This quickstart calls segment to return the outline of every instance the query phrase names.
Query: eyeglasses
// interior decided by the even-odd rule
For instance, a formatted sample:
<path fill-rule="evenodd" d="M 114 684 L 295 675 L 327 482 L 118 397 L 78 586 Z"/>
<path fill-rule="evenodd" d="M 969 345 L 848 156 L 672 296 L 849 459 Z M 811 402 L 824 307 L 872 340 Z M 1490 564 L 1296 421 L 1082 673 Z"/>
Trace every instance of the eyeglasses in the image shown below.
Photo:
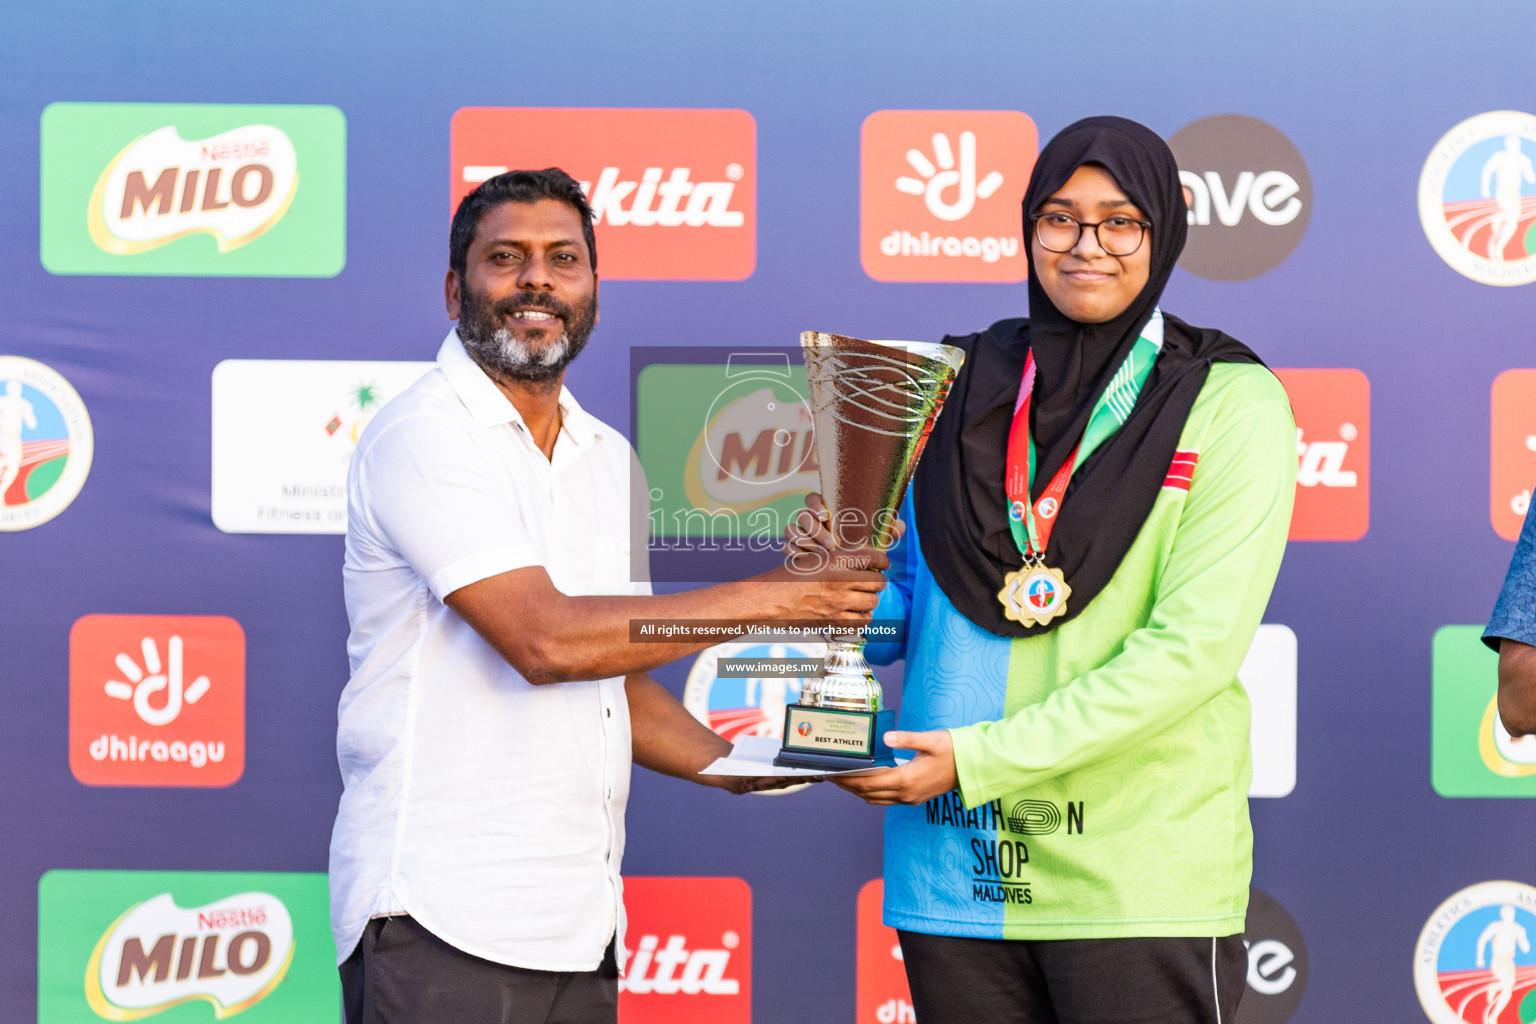
<path fill-rule="evenodd" d="M 1109 255 L 1122 257 L 1134 254 L 1142 244 L 1146 232 L 1153 225 L 1150 221 L 1123 216 L 1113 216 L 1096 223 L 1081 222 L 1066 213 L 1049 212 L 1031 215 L 1036 239 L 1047 251 L 1059 253 L 1069 252 L 1076 246 L 1085 227 L 1093 229 L 1098 245 Z"/>

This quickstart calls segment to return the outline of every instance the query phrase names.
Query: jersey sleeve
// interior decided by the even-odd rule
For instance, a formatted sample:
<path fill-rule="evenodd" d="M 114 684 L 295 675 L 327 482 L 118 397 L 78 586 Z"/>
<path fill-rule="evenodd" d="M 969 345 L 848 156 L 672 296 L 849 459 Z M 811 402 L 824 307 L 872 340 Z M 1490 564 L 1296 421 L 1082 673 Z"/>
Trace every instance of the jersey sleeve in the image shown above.
<path fill-rule="evenodd" d="M 1100 667 L 1083 673 L 1045 699 L 998 720 L 951 730 L 961 793 L 967 806 L 975 806 L 1087 764 L 1160 731 L 1233 684 L 1269 599 L 1285 548 L 1294 497 L 1297 464 L 1294 420 L 1279 383 L 1267 374 L 1265 387 L 1229 390 L 1203 442 L 1201 456 L 1166 564 L 1154 585 L 1155 599 L 1145 625 L 1129 633 L 1120 652 Z"/>
<path fill-rule="evenodd" d="M 1497 651 L 1501 640 L 1505 638 L 1536 647 L 1536 501 L 1527 512 L 1507 574 L 1483 637 L 1485 644 Z"/>
<path fill-rule="evenodd" d="M 886 573 L 887 585 L 881 592 L 878 605 L 872 614 L 874 620 L 898 620 L 907 624 L 911 610 L 915 559 L 919 558 L 911 493 L 910 488 L 898 515 L 908 528 L 901 540 L 888 551 L 892 566 Z M 865 659 L 873 664 L 889 664 L 906 656 L 906 640 L 909 630 L 903 627 L 899 632 L 899 640 L 883 642 L 869 642 L 864 649 Z"/>

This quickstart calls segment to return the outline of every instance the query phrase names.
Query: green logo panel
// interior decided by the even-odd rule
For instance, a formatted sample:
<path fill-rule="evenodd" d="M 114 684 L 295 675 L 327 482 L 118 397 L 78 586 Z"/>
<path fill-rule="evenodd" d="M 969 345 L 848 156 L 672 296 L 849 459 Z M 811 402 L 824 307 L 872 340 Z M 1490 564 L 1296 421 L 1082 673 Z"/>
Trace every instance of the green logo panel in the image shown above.
<path fill-rule="evenodd" d="M 97 1024 L 101 1021 L 153 1020 L 157 1024 L 199 1024 L 236 1015 L 247 1024 L 335 1024 L 340 1014 L 340 989 L 328 919 L 326 874 L 95 871 L 56 870 L 46 873 L 39 882 L 38 1024 Z"/>
<path fill-rule="evenodd" d="M 1453 625 L 1440 628 L 1434 636 L 1432 658 L 1432 784 L 1440 796 L 1456 798 L 1536 797 L 1536 736 L 1513 740 L 1503 728 L 1496 713 L 1498 655 L 1481 642 L 1482 626 Z"/>
<path fill-rule="evenodd" d="M 722 352 L 710 363 L 653 363 L 639 370 L 635 379 L 638 454 L 650 487 L 651 538 L 767 538 L 776 551 L 785 524 L 803 506 L 805 494 L 819 484 L 804 366 L 784 360 L 766 365 L 744 364 Z"/>
<path fill-rule="evenodd" d="M 346 121 L 340 110 L 332 106 L 75 103 L 49 104 L 41 118 L 41 262 L 53 274 L 177 276 L 331 277 L 342 271 L 346 255 Z"/>

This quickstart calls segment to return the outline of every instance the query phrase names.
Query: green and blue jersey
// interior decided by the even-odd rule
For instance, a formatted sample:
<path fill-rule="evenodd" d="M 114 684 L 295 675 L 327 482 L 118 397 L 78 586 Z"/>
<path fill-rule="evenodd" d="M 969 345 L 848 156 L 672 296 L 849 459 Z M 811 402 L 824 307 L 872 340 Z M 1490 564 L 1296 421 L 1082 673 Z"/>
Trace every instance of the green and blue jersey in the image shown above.
<path fill-rule="evenodd" d="M 1250 780 L 1248 699 L 1236 676 L 1268 601 L 1286 543 L 1297 470 L 1295 429 L 1285 392 L 1273 374 L 1257 364 L 1215 364 L 1187 419 L 1166 483 L 1117 573 L 1082 614 L 1046 633 L 1028 638 L 999 637 L 961 616 L 938 586 L 922 556 L 909 496 L 903 514 L 910 531 L 892 553 L 893 565 L 875 617 L 908 620 L 903 644 L 869 644 L 865 655 L 875 664 L 906 658 L 899 729 L 950 729 L 954 743 L 959 789 L 920 806 L 890 808 L 885 823 L 885 922 L 892 927 L 935 934 L 1008 939 L 1227 935 L 1242 931 L 1253 858 L 1246 796 Z"/>

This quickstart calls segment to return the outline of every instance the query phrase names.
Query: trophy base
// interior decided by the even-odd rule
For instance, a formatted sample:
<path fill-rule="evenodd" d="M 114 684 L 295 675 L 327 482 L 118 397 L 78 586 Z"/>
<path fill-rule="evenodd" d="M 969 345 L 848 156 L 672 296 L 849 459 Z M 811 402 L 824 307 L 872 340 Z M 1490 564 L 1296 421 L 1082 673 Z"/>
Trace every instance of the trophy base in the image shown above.
<path fill-rule="evenodd" d="M 773 762 L 776 766 L 833 771 L 847 771 L 875 767 L 895 767 L 894 753 L 883 741 L 884 734 L 895 727 L 894 710 L 859 711 L 797 705 L 786 708 L 783 746 Z"/>

